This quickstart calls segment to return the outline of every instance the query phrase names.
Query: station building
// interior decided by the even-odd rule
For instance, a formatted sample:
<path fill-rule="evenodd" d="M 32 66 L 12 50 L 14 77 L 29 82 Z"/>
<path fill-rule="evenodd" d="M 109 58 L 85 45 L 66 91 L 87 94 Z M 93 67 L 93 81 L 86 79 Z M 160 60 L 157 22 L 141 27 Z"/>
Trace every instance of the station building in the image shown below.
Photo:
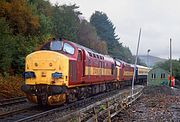
<path fill-rule="evenodd" d="M 169 85 L 169 81 L 168 78 L 169 72 L 165 71 L 165 70 L 159 67 L 158 67 L 151 69 L 148 73 L 147 81 L 149 82 L 147 82 L 148 86 L 154 85 L 158 86 L 156 85 Z"/>

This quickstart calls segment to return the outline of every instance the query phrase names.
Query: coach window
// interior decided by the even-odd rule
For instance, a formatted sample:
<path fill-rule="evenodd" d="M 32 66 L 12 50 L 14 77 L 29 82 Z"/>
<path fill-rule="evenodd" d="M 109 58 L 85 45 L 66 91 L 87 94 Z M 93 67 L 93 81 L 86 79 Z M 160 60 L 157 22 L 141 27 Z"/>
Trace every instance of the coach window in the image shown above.
<path fill-rule="evenodd" d="M 92 55 L 89 51 L 88 53 L 90 57 L 91 56 L 92 58 Z"/>
<path fill-rule="evenodd" d="M 75 49 L 69 44 L 68 43 L 64 43 L 63 51 L 66 53 L 70 54 L 74 54 Z"/>
<path fill-rule="evenodd" d="M 93 52 L 93 57 L 96 58 L 96 56 Z"/>

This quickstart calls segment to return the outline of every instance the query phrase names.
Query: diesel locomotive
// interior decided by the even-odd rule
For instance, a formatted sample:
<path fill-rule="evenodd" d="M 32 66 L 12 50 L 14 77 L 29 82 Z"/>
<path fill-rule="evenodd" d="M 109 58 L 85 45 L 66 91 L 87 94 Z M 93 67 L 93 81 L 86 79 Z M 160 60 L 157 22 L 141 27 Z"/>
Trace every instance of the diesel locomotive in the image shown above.
<path fill-rule="evenodd" d="M 62 40 L 56 39 L 52 39 L 44 44 L 39 50 L 34 52 L 30 54 L 26 57 L 25 70 L 23 74 L 25 80 L 25 84 L 21 88 L 25 93 L 29 101 L 41 105 L 56 105 L 61 104 L 67 102 L 71 102 L 91 96 L 99 93 L 116 89 L 117 89 L 132 82 L 131 81 L 133 76 L 134 67 L 132 65 L 120 60 L 112 58 L 112 57 L 98 53 L 92 50 L 78 44 L 68 41 L 64 39 Z M 146 81 L 147 75 L 149 69 L 146 67 L 138 66 L 136 70 L 136 81 L 140 81 L 142 82 Z"/>

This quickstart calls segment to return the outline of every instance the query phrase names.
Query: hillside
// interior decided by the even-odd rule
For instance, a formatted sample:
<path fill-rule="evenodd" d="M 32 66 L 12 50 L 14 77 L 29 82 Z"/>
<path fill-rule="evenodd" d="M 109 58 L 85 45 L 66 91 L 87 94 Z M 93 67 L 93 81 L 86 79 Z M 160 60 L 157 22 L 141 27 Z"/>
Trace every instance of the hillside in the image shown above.
<path fill-rule="evenodd" d="M 142 62 L 146 64 L 148 66 L 152 67 L 156 64 L 160 62 L 164 62 L 168 59 L 165 59 L 153 56 L 149 55 L 150 56 L 144 55 L 139 55 L 139 57 L 141 61 Z"/>

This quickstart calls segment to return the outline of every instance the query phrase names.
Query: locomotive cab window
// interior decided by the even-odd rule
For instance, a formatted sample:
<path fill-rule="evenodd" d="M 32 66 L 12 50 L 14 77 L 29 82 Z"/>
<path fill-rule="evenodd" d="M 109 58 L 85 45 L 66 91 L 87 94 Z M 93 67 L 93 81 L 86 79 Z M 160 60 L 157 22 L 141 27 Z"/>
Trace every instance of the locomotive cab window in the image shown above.
<path fill-rule="evenodd" d="M 55 50 L 60 51 L 62 48 L 62 42 L 57 40 L 55 41 L 51 41 L 50 44 L 50 50 L 54 50 L 55 52 Z"/>
<path fill-rule="evenodd" d="M 63 51 L 66 53 L 73 55 L 75 51 L 74 47 L 73 47 L 69 44 L 68 43 L 64 43 Z"/>
<path fill-rule="evenodd" d="M 62 50 L 62 41 L 57 40 L 53 40 L 53 41 L 48 42 L 41 47 L 40 50 L 47 50 L 58 51 Z"/>

